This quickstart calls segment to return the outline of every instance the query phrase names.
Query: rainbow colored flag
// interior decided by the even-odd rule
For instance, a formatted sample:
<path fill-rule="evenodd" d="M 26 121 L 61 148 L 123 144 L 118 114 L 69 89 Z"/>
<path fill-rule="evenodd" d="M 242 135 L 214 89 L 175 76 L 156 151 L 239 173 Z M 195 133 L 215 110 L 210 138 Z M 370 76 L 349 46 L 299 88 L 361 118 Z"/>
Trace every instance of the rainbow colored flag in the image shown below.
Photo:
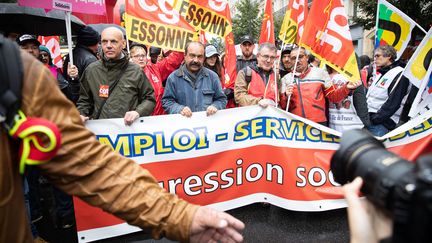
<path fill-rule="evenodd" d="M 422 31 L 426 33 L 426 31 L 419 26 L 416 22 L 397 8 L 392 5 L 384 0 L 379 0 L 377 10 L 376 28 L 375 43 L 375 48 L 387 44 L 393 46 L 397 51 L 397 59 L 401 56 L 406 48 L 411 38 L 411 34 L 412 30 L 417 25 Z"/>
<path fill-rule="evenodd" d="M 432 27 L 426 35 L 423 40 L 417 48 L 415 52 L 409 61 L 404 71 L 403 75 L 409 79 L 412 84 L 419 88 L 417 95 L 414 100 L 410 111 L 409 116 L 414 117 L 419 115 L 432 108 L 432 75 L 431 77 L 432 67 L 431 63 L 432 61 Z"/>

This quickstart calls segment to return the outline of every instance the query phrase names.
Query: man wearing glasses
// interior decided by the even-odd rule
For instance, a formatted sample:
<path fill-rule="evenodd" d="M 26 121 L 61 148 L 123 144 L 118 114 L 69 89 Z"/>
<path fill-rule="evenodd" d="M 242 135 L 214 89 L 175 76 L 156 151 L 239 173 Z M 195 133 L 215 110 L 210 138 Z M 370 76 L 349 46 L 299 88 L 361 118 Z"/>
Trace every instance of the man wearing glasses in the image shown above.
<path fill-rule="evenodd" d="M 276 82 L 276 77 L 273 68 L 274 62 L 277 57 L 277 50 L 274 44 L 268 43 L 263 43 L 258 47 L 257 61 L 257 65 L 248 66 L 239 71 L 236 80 L 234 90 L 234 96 L 236 103 L 240 106 L 246 106 L 259 104 L 264 107 L 271 105 L 276 106 L 277 102 L 279 99 L 280 82 Z"/>
<path fill-rule="evenodd" d="M 397 55 L 394 47 L 387 45 L 378 47 L 375 51 L 374 61 L 379 73 L 372 82 L 369 88 L 366 96 L 371 124 L 368 128 L 369 131 L 376 136 L 383 136 L 389 131 L 395 128 L 399 121 L 405 97 L 407 93 L 409 85 L 408 79 L 404 77 L 399 78 L 403 70 L 400 61 L 396 61 Z"/>

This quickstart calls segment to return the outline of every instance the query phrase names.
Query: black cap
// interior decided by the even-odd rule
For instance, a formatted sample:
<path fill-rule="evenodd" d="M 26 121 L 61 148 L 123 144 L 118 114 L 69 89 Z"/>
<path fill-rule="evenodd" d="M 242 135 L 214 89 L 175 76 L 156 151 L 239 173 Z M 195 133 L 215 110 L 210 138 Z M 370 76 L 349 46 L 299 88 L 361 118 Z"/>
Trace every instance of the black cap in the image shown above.
<path fill-rule="evenodd" d="M 245 35 L 241 37 L 240 40 L 240 44 L 242 44 L 246 42 L 248 42 L 252 44 L 254 44 L 254 40 L 252 36 L 248 35 Z"/>
<path fill-rule="evenodd" d="M 281 51 L 281 55 L 286 54 L 290 54 L 293 48 L 294 48 L 294 44 L 288 44 L 286 45 L 285 45 Z"/>
<path fill-rule="evenodd" d="M 135 47 L 140 47 L 144 49 L 147 54 L 147 47 L 143 44 L 135 42 L 134 42 L 130 45 L 129 49 L 131 50 Z"/>
<path fill-rule="evenodd" d="M 21 46 L 26 44 L 27 43 L 31 42 L 38 46 L 38 48 L 41 44 L 34 35 L 24 34 L 17 38 L 17 44 Z"/>
<path fill-rule="evenodd" d="M 90 26 L 86 26 L 82 28 L 78 34 L 77 39 L 77 44 L 80 44 L 86 46 L 92 46 L 97 44 L 100 40 L 100 36 L 98 32 L 91 27 Z"/>
<path fill-rule="evenodd" d="M 155 47 L 151 46 L 153 47 L 150 47 L 150 56 L 158 55 L 161 54 L 161 48 Z"/>

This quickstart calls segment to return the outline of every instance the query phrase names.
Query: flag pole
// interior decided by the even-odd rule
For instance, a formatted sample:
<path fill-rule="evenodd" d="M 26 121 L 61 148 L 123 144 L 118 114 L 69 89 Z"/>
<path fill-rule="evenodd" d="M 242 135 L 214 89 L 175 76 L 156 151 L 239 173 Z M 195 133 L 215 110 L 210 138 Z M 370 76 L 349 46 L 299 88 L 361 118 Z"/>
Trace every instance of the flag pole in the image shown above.
<path fill-rule="evenodd" d="M 69 55 L 69 62 L 72 66 L 73 64 L 73 57 L 72 42 L 71 25 L 71 12 L 69 11 L 65 11 L 65 17 L 66 31 L 68 47 Z"/>

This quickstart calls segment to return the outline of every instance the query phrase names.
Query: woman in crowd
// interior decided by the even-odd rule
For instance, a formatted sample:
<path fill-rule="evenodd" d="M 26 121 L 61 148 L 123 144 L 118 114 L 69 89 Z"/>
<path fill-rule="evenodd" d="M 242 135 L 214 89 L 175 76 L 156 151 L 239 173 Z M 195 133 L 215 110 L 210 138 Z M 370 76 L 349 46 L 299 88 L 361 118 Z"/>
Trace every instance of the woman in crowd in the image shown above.
<path fill-rule="evenodd" d="M 205 48 L 205 57 L 204 66 L 209 69 L 215 72 L 218 76 L 222 83 L 222 65 L 220 59 L 219 60 L 220 55 L 215 46 L 211 45 L 207 45 Z"/>

